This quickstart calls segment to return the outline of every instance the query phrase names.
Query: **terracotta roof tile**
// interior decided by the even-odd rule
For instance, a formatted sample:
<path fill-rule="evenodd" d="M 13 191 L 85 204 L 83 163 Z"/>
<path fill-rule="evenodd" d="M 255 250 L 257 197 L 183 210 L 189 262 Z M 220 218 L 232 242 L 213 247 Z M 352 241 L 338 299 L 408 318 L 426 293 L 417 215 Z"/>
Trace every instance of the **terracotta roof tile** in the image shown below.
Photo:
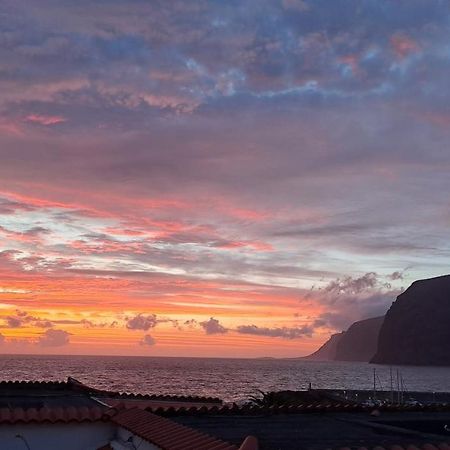
<path fill-rule="evenodd" d="M 134 400 L 149 400 L 161 402 L 173 402 L 191 404 L 213 404 L 222 405 L 222 400 L 216 397 L 173 395 L 139 394 L 125 392 L 111 391 L 92 387 L 81 382 L 72 377 L 68 377 L 67 381 L 42 381 L 30 380 L 26 381 L 20 380 L 13 381 L 9 380 L 4 380 L 0 381 L 0 391 L 10 390 L 19 391 L 41 390 L 63 391 L 68 390 L 74 392 L 83 392 L 93 394 L 104 398 Z"/>
<path fill-rule="evenodd" d="M 136 408 L 120 411 L 110 419 L 111 421 L 164 450 L 237 450 L 236 446 L 225 442 L 167 419 Z"/>
<path fill-rule="evenodd" d="M 30 408 L 26 409 L 22 408 L 0 408 L 0 425 L 5 424 L 30 423 L 56 423 L 87 422 L 108 421 L 113 412 L 100 407 L 93 407 L 89 408 L 85 407 L 65 407 L 67 408 L 58 407 L 53 409 L 45 408 L 40 409 Z"/>
<path fill-rule="evenodd" d="M 158 415 L 167 416 L 196 415 L 209 415 L 213 414 L 226 415 L 258 415 L 262 413 L 273 414 L 319 413 L 338 412 L 370 412 L 374 410 L 373 406 L 350 403 L 315 402 L 306 404 L 302 403 L 285 405 L 262 406 L 246 404 L 241 406 L 235 404 L 231 405 L 181 405 L 178 403 L 163 405 L 159 403 L 152 404 L 147 403 L 143 408 Z M 437 405 L 383 405 L 376 408 L 377 411 L 400 412 L 439 412 L 450 411 L 450 404 L 441 404 Z M 142 408 L 142 406 L 135 404 L 133 406 Z"/>
<path fill-rule="evenodd" d="M 244 441 L 239 449 L 240 450 L 258 450 L 259 446 L 258 441 L 255 436 L 248 436 Z"/>

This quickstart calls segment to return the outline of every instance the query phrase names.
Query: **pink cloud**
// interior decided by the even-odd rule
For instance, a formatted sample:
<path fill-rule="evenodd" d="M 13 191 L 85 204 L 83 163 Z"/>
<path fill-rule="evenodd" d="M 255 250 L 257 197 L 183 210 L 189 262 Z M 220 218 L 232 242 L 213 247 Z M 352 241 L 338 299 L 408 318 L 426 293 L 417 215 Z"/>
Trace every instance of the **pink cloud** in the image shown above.
<path fill-rule="evenodd" d="M 229 249 L 233 249 L 249 247 L 257 251 L 265 252 L 269 252 L 275 250 L 271 244 L 259 241 L 230 241 L 224 243 L 217 246 L 218 248 Z"/>
<path fill-rule="evenodd" d="M 19 124 L 12 120 L 0 119 L 0 131 L 5 134 L 18 137 L 23 135 L 23 132 Z"/>
<path fill-rule="evenodd" d="M 25 119 L 26 122 L 30 122 L 35 123 L 46 126 L 56 125 L 56 124 L 65 122 L 68 120 L 67 119 L 61 116 L 40 115 L 38 114 L 29 114 Z"/>
<path fill-rule="evenodd" d="M 141 254 L 145 253 L 143 249 L 143 244 L 139 242 L 121 242 L 105 239 L 96 239 L 89 242 L 82 240 L 74 241 L 70 243 L 70 247 L 75 250 L 80 251 L 86 254 L 104 254 L 111 253 L 122 252 L 130 254 Z"/>
<path fill-rule="evenodd" d="M 400 59 L 402 59 L 408 56 L 412 53 L 417 52 L 420 48 L 419 44 L 412 38 L 403 33 L 397 33 L 391 37 L 390 41 L 392 49 L 397 57 Z"/>

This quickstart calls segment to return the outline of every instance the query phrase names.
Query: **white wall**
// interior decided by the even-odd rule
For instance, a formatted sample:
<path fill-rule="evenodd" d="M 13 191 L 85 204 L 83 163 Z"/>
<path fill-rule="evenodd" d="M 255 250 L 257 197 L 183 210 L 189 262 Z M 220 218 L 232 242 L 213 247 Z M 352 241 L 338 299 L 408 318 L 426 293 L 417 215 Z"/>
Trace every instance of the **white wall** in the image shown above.
<path fill-rule="evenodd" d="M 0 425 L 0 450 L 28 450 L 26 445 L 21 439 L 14 437 L 19 434 L 23 436 L 28 443 L 30 450 L 48 450 L 52 449 L 77 450 L 96 450 L 100 447 L 110 442 L 116 434 L 116 427 L 110 423 L 98 422 L 94 423 L 48 424 L 29 424 L 7 425 Z"/>

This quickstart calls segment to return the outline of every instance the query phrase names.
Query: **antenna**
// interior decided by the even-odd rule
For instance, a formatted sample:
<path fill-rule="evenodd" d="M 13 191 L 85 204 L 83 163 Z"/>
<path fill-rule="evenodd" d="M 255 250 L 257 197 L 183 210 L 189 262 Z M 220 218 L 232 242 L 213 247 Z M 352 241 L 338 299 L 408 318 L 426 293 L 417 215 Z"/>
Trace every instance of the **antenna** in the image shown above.
<path fill-rule="evenodd" d="M 394 402 L 393 382 L 393 373 L 392 366 L 390 366 L 390 400 L 392 405 Z"/>
<path fill-rule="evenodd" d="M 21 434 L 17 434 L 16 433 L 15 438 L 19 439 L 23 441 L 27 449 L 27 450 L 31 450 L 31 449 L 27 441 L 24 436 L 21 435 Z"/>

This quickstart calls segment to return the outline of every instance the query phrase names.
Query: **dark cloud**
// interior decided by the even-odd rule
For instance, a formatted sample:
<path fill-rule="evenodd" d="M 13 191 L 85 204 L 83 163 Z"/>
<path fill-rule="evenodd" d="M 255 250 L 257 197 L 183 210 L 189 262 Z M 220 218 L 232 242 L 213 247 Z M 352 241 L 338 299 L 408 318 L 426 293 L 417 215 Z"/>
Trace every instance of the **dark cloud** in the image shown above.
<path fill-rule="evenodd" d="M 379 280 L 377 274 L 374 272 L 369 272 L 358 278 L 348 276 L 342 279 L 333 280 L 327 285 L 323 289 L 324 292 L 328 294 L 334 294 L 339 295 L 343 294 L 348 295 L 361 294 L 359 293 L 365 292 L 374 288 L 379 284 Z"/>
<path fill-rule="evenodd" d="M 199 324 L 205 331 L 207 335 L 220 334 L 224 334 L 228 332 L 228 329 L 221 324 L 220 324 L 219 320 L 216 319 L 212 317 L 209 320 L 201 322 Z"/>
<path fill-rule="evenodd" d="M 50 320 L 37 316 L 31 315 L 26 311 L 20 310 L 16 310 L 16 316 L 6 316 L 4 319 L 4 326 L 8 328 L 19 328 L 24 326 L 28 326 L 42 328 L 51 328 L 57 325 L 81 325 L 87 328 L 113 328 L 118 325 L 118 321 L 108 322 L 95 322 L 88 319 L 83 319 L 79 320 L 73 319 L 54 319 Z"/>
<path fill-rule="evenodd" d="M 396 271 L 394 272 L 388 276 L 389 279 L 393 281 L 399 280 L 403 280 L 404 278 L 404 272 Z"/>
<path fill-rule="evenodd" d="M 4 319 L 5 321 L 5 326 L 9 328 L 19 328 L 25 326 L 34 326 L 40 328 L 51 328 L 53 325 L 52 321 L 38 317 L 30 315 L 25 311 L 16 310 L 16 316 L 8 316 Z"/>
<path fill-rule="evenodd" d="M 381 276 L 374 272 L 369 272 L 357 277 L 353 277 L 349 276 L 336 279 L 331 281 L 321 289 L 312 289 L 309 294 L 310 298 L 325 307 L 326 312 L 322 313 L 318 319 L 322 324 L 326 324 L 331 327 L 337 330 L 344 330 L 355 321 L 368 318 L 384 315 L 394 300 L 401 293 L 402 288 L 392 286 L 390 282 L 385 282 Z M 395 282 L 402 279 L 396 275 L 392 278 L 392 274 L 385 277 Z M 395 275 L 401 272 L 394 272 Z"/>
<path fill-rule="evenodd" d="M 288 339 L 296 339 L 306 337 L 311 337 L 314 331 L 313 327 L 307 325 L 299 327 L 276 327 L 272 328 L 264 327 L 259 327 L 255 325 L 242 325 L 235 328 L 238 333 L 264 336 L 273 337 L 278 337 Z"/>
<path fill-rule="evenodd" d="M 190 328 L 194 328 L 197 324 L 198 322 L 194 319 L 190 319 L 185 321 L 184 321 L 183 325 L 184 325 Z"/>
<path fill-rule="evenodd" d="M 44 334 L 39 337 L 38 341 L 38 345 L 45 347 L 56 347 L 68 345 L 70 340 L 69 338 L 70 334 L 67 331 L 59 329 L 49 329 L 44 332 Z"/>
<path fill-rule="evenodd" d="M 147 334 L 146 333 L 140 342 L 141 345 L 146 346 L 151 346 L 155 345 L 156 341 L 155 340 L 151 335 Z"/>
<path fill-rule="evenodd" d="M 131 330 L 142 330 L 147 331 L 152 328 L 153 328 L 158 324 L 158 320 L 155 314 L 148 315 L 146 316 L 142 314 L 139 314 L 134 317 L 128 319 L 126 323 L 126 327 Z"/>
<path fill-rule="evenodd" d="M 131 318 L 130 317 L 126 318 L 126 327 L 131 330 L 142 330 L 147 331 L 152 328 L 156 327 L 158 324 L 165 323 L 170 323 L 174 328 L 179 328 L 179 324 L 178 320 L 165 317 L 159 317 L 154 314 L 146 315 L 141 313 Z M 99 324 L 106 326 L 113 327 L 117 326 L 117 322 L 113 321 L 112 323 Z M 96 326 L 100 326 L 97 323 Z"/>
<path fill-rule="evenodd" d="M 21 319 L 17 317 L 9 316 L 10 317 L 6 317 L 5 321 L 6 321 L 5 325 L 9 328 L 19 328 L 21 327 L 23 322 L 22 321 Z"/>

